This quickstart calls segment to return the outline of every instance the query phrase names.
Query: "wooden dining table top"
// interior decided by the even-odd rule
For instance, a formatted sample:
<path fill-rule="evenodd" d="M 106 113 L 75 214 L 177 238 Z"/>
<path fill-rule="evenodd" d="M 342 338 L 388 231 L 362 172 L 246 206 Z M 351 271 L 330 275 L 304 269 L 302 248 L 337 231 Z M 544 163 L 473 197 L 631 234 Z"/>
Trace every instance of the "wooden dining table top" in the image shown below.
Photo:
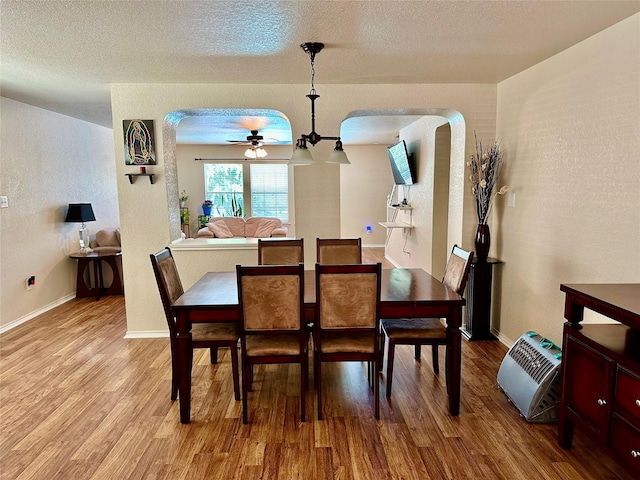
<path fill-rule="evenodd" d="M 396 318 L 404 316 L 415 316 L 415 308 L 421 305 L 429 308 L 430 315 L 446 317 L 448 308 L 465 305 L 465 299 L 446 286 L 442 282 L 421 269 L 382 269 L 381 288 L 381 315 L 386 318 Z M 232 310 L 237 311 L 238 301 L 236 271 L 228 272 L 208 272 L 182 295 L 171 307 L 173 312 L 187 311 L 191 312 L 191 321 L 211 321 L 211 316 L 201 317 L 196 313 L 216 310 L 224 311 L 226 321 L 236 319 L 237 313 L 233 314 Z M 316 307 L 315 270 L 305 270 L 304 281 L 304 298 L 305 308 L 311 310 Z M 412 309 L 412 315 L 403 315 L 403 306 Z"/>

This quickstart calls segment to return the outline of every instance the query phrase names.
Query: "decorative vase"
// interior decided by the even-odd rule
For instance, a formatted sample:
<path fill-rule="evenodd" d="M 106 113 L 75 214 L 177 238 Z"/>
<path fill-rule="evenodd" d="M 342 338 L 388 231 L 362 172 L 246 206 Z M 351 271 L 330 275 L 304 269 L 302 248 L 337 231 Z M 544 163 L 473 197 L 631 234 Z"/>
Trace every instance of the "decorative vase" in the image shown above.
<path fill-rule="evenodd" d="M 212 206 L 206 206 L 204 205 L 202 206 L 203 214 L 206 216 L 211 216 Z"/>
<path fill-rule="evenodd" d="M 478 224 L 475 237 L 475 252 L 478 262 L 486 262 L 487 260 L 490 247 L 490 232 L 488 224 Z"/>

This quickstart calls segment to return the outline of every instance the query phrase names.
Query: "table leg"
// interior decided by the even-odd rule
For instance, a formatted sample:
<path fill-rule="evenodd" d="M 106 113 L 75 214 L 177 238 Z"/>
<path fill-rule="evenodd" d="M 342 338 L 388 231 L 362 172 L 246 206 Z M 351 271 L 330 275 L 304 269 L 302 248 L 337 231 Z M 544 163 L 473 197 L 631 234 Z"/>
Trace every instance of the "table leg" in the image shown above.
<path fill-rule="evenodd" d="M 90 259 L 84 258 L 79 258 L 78 261 L 77 271 L 76 294 L 76 298 L 92 296 L 92 291 L 87 285 L 84 280 L 84 272 L 87 266 L 91 263 Z"/>
<path fill-rule="evenodd" d="M 187 312 L 183 312 L 178 315 L 177 334 L 178 363 L 179 373 L 178 372 L 179 380 L 178 386 L 179 392 L 180 421 L 184 424 L 190 423 L 191 378 L 193 355 L 191 327 Z"/>
<path fill-rule="evenodd" d="M 124 291 L 120 275 L 120 269 L 119 269 L 116 256 L 109 257 L 104 257 L 103 260 L 107 262 L 110 267 L 112 271 L 113 277 L 112 285 L 108 288 L 104 289 L 104 295 L 122 295 Z"/>
<path fill-rule="evenodd" d="M 94 265 L 94 285 L 96 297 L 96 302 L 100 299 L 103 289 L 103 279 L 102 277 L 103 273 L 102 268 L 102 261 L 98 258 L 93 261 Z"/>
<path fill-rule="evenodd" d="M 453 309 L 449 318 L 447 318 L 447 330 L 446 371 L 447 389 L 449 397 L 449 408 L 451 416 L 458 416 L 460 409 L 461 371 L 461 333 L 459 328 L 461 321 L 461 307 Z"/>

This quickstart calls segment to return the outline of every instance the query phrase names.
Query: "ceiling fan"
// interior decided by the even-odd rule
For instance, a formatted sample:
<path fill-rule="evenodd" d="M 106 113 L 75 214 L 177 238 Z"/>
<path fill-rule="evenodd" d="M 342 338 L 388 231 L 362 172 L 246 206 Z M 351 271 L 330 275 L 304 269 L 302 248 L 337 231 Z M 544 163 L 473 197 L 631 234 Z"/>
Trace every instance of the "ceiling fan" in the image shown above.
<path fill-rule="evenodd" d="M 259 130 L 251 130 L 251 134 L 246 137 L 246 140 L 226 140 L 228 143 L 238 145 L 248 145 L 257 148 L 262 146 L 265 144 L 263 135 L 259 135 Z"/>
<path fill-rule="evenodd" d="M 268 155 L 266 151 L 263 147 L 265 144 L 264 137 L 260 135 L 258 130 L 250 130 L 251 134 L 246 137 L 246 140 L 227 140 L 227 142 L 233 145 L 247 145 L 248 147 L 244 153 L 245 157 L 254 159 L 266 157 Z"/>

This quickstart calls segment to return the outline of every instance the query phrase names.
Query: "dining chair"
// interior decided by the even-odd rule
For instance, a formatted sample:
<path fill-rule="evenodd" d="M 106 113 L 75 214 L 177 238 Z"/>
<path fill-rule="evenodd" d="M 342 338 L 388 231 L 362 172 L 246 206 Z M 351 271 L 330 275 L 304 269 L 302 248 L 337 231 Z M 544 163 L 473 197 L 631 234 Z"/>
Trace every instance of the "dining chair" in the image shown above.
<path fill-rule="evenodd" d="M 362 255 L 361 238 L 347 239 L 325 239 L 317 238 L 316 243 L 317 257 L 316 255 L 317 263 L 325 265 L 334 264 L 362 264 Z"/>
<path fill-rule="evenodd" d="M 178 393 L 179 375 L 177 348 L 177 330 L 176 319 L 170 310 L 171 306 L 184 292 L 174 259 L 169 248 L 165 248 L 159 252 L 151 255 L 150 257 L 169 329 L 172 367 L 171 400 L 175 401 Z M 228 347 L 230 351 L 235 400 L 240 400 L 238 353 L 239 328 L 236 321 L 227 322 L 193 323 L 191 332 L 193 348 L 210 348 L 210 362 L 213 364 L 217 363 L 217 349 L 223 347 Z"/>
<path fill-rule="evenodd" d="M 254 365 L 267 364 L 300 363 L 300 413 L 301 421 L 305 421 L 306 394 L 308 374 L 308 350 L 309 336 L 304 321 L 304 265 L 300 263 L 294 266 L 237 266 L 238 300 L 241 331 L 242 373 L 242 423 L 248 423 L 248 395 L 251 385 L 252 369 Z"/>
<path fill-rule="evenodd" d="M 398 319 L 381 319 L 381 327 L 383 334 L 380 338 L 380 353 L 381 357 L 379 367 L 381 371 L 383 366 L 382 358 L 384 351 L 385 335 L 389 341 L 387 360 L 387 376 L 386 397 L 390 399 L 395 351 L 395 345 L 414 345 L 414 359 L 421 359 L 421 345 L 432 345 L 432 363 L 435 375 L 439 375 L 438 346 L 447 344 L 446 326 L 440 318 L 400 318 Z M 442 283 L 462 296 L 465 289 L 474 253 L 466 251 L 454 245 L 445 269 Z M 449 372 L 447 367 L 446 371 L 447 389 L 449 385 Z"/>
<path fill-rule="evenodd" d="M 285 240 L 271 239 L 258 239 L 258 265 L 297 265 L 304 262 L 304 251 L 303 238 L 299 239 L 289 239 Z"/>
<path fill-rule="evenodd" d="M 322 420 L 322 378 L 321 367 L 323 362 L 366 361 L 373 365 L 374 412 L 375 418 L 379 420 L 379 382 L 377 377 L 379 356 L 381 263 L 373 264 L 316 265 L 316 320 L 314 324 L 314 379 L 316 383 L 317 395 L 318 419 Z"/>

